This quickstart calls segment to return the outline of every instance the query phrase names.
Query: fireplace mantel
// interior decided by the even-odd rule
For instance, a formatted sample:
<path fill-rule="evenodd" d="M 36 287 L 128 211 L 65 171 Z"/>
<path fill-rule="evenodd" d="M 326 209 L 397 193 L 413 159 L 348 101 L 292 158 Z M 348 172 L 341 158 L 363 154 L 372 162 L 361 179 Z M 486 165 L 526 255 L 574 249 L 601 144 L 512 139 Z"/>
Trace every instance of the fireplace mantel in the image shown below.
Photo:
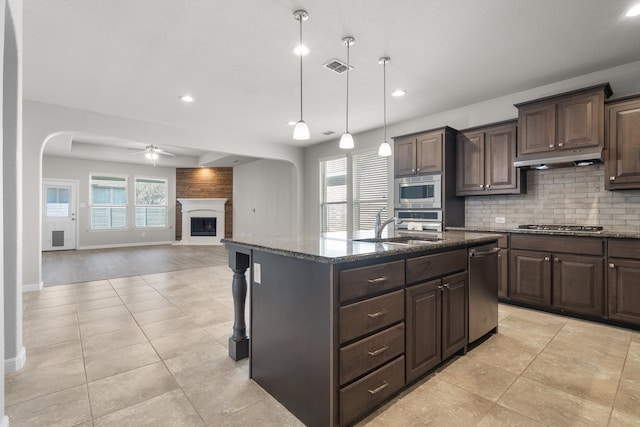
<path fill-rule="evenodd" d="M 180 198 L 176 200 L 182 204 L 182 240 L 177 244 L 206 245 L 220 245 L 225 235 L 225 205 L 228 199 L 224 198 Z M 216 236 L 191 236 L 191 217 L 197 217 L 216 218 L 217 225 Z"/>

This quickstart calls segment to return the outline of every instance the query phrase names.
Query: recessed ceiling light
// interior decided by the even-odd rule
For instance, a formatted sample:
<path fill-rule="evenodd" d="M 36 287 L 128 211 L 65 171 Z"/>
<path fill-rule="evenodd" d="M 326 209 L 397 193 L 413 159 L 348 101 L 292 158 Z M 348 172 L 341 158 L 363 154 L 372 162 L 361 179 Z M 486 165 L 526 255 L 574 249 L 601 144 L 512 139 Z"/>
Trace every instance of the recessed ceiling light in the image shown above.
<path fill-rule="evenodd" d="M 296 45 L 292 50 L 294 54 L 301 56 L 307 55 L 309 52 L 310 51 L 308 47 L 304 45 Z"/>
<path fill-rule="evenodd" d="M 398 89 L 393 92 L 392 93 L 391 95 L 395 97 L 400 97 L 405 95 L 406 94 L 406 90 L 402 89 Z"/>
<path fill-rule="evenodd" d="M 295 126 L 296 125 L 296 121 L 289 121 L 288 120 L 287 125 L 291 126 Z"/>
<path fill-rule="evenodd" d="M 190 103 L 194 101 L 194 98 L 192 96 L 188 95 L 181 95 L 179 99 L 184 102 L 186 103 Z"/>
<path fill-rule="evenodd" d="M 626 16 L 628 17 L 632 17 L 640 15 L 640 4 L 633 6 L 632 8 L 627 11 Z"/>

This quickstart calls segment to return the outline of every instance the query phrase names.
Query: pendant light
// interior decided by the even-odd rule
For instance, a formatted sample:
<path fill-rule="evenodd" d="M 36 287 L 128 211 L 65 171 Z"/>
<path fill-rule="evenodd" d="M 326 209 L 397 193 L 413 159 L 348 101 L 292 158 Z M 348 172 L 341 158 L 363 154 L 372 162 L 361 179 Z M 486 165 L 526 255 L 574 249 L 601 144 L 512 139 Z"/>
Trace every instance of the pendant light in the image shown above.
<path fill-rule="evenodd" d="M 303 44 L 302 35 L 302 23 L 308 19 L 308 13 L 304 10 L 296 10 L 294 13 L 294 17 L 300 24 L 300 38 L 299 51 L 298 53 L 300 57 L 300 120 L 295 125 L 293 135 L 294 140 L 306 140 L 310 138 L 310 134 L 309 129 L 306 123 L 303 119 L 303 77 L 302 60 L 303 52 L 302 48 Z"/>
<path fill-rule="evenodd" d="M 378 155 L 383 157 L 387 157 L 392 155 L 391 147 L 387 140 L 386 123 L 386 66 L 390 59 L 389 57 L 381 57 L 378 61 L 379 64 L 383 65 L 383 121 L 384 137 L 383 141 L 380 146 L 378 151 Z"/>
<path fill-rule="evenodd" d="M 354 141 L 352 136 L 349 132 L 348 127 L 348 121 L 349 87 L 350 56 L 349 54 L 350 46 L 354 45 L 355 39 L 352 37 L 344 37 L 342 40 L 343 44 L 347 47 L 347 55 L 346 88 L 346 113 L 345 132 L 342 136 L 339 143 L 339 147 L 342 149 L 350 149 L 354 148 Z"/>

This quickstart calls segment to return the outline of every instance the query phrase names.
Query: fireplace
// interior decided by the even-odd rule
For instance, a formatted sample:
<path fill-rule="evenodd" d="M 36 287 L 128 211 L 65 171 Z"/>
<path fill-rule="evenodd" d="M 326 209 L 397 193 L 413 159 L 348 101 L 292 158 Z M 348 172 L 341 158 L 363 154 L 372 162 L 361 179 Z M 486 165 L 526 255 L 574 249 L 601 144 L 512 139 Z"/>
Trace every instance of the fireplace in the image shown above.
<path fill-rule="evenodd" d="M 205 245 L 220 245 L 225 235 L 225 205 L 228 199 L 222 198 L 181 198 L 177 200 L 182 206 L 182 240 L 175 244 Z"/>
<path fill-rule="evenodd" d="M 191 217 L 191 236 L 216 236 L 216 227 L 217 217 Z"/>

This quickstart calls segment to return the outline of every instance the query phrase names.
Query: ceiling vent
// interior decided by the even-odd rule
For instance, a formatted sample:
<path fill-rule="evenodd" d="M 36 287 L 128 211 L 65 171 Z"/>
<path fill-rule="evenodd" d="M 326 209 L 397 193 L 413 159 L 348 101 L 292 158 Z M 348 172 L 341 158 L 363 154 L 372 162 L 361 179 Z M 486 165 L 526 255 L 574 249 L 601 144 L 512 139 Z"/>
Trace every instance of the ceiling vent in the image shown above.
<path fill-rule="evenodd" d="M 342 74 L 346 72 L 348 70 L 353 70 L 353 66 L 349 66 L 345 63 L 337 59 L 332 59 L 323 65 L 323 67 L 338 74 Z"/>

